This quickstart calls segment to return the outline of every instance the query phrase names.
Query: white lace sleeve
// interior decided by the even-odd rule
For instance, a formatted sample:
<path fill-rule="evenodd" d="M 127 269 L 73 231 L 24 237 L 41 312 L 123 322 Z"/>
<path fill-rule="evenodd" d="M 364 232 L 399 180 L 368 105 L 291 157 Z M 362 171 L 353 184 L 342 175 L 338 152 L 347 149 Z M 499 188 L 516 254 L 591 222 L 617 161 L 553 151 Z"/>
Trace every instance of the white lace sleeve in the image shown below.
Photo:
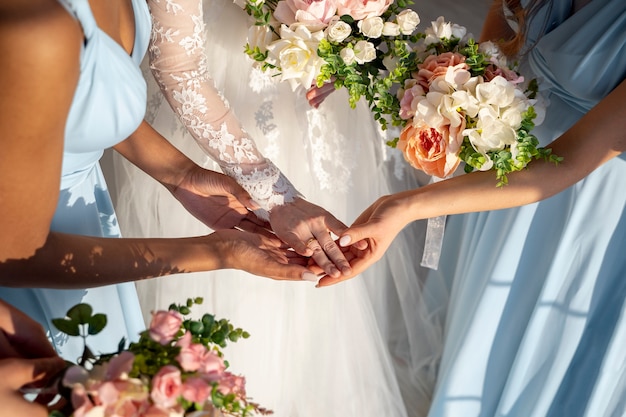
<path fill-rule="evenodd" d="M 152 35 L 149 50 L 150 68 L 166 99 L 184 125 L 204 151 L 219 164 L 223 172 L 237 181 L 265 211 L 270 211 L 273 207 L 292 201 L 301 195 L 290 182 L 271 161 L 263 156 L 236 117 L 227 100 L 217 89 L 207 70 L 204 48 L 207 42 L 204 29 L 202 0 L 148 0 L 153 22 Z"/>

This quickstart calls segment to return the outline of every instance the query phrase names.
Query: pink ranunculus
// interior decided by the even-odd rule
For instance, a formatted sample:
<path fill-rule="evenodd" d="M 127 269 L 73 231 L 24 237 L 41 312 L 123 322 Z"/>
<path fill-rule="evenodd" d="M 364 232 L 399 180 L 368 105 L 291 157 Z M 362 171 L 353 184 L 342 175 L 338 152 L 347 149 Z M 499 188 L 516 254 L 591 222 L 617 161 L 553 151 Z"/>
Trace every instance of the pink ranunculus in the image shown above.
<path fill-rule="evenodd" d="M 464 64 L 458 68 L 469 69 L 469 66 L 465 62 L 465 56 L 454 52 L 446 52 L 438 55 L 431 55 L 426 58 L 423 63 L 419 64 L 417 73 L 413 73 L 413 77 L 417 79 L 419 83 L 426 92 L 428 92 L 430 83 L 435 78 L 445 75 L 448 67 Z"/>
<path fill-rule="evenodd" d="M 157 311 L 156 313 L 152 313 L 152 319 L 149 328 L 149 333 L 151 338 L 163 345 L 167 344 L 172 341 L 177 332 L 179 331 L 183 321 L 181 314 L 175 311 Z"/>
<path fill-rule="evenodd" d="M 424 123 L 418 122 L 417 124 L 413 123 L 409 124 L 401 131 L 397 147 L 403 152 L 405 158 L 412 166 L 425 172 L 426 174 L 444 178 L 453 173 L 461 162 L 458 156 L 463 138 L 461 133 L 464 129 L 465 123 L 456 128 L 452 129 L 448 126 L 444 126 L 437 128 L 429 126 Z"/>
<path fill-rule="evenodd" d="M 208 383 L 204 380 L 200 378 L 196 377 L 190 377 L 183 383 L 182 390 L 182 396 L 188 401 L 195 403 L 202 404 L 208 400 L 211 394 L 211 388 Z"/>
<path fill-rule="evenodd" d="M 245 385 L 245 378 L 241 376 L 235 375 L 229 372 L 224 372 L 223 377 L 219 380 L 217 389 L 224 395 L 233 394 L 240 398 L 246 398 Z"/>
<path fill-rule="evenodd" d="M 345 15 L 349 15 L 356 20 L 362 20 L 366 18 L 381 16 L 393 2 L 393 0 L 338 0 L 337 14 L 340 16 Z"/>
<path fill-rule="evenodd" d="M 182 386 L 181 373 L 179 369 L 171 365 L 166 365 L 157 372 L 152 381 L 152 389 L 150 393 L 150 397 L 157 406 L 165 408 L 174 407 L 177 403 L 177 401 L 181 394 Z"/>
<path fill-rule="evenodd" d="M 289 26 L 295 23 L 302 23 L 312 32 L 324 29 L 336 14 L 337 4 L 337 0 L 282 0 L 278 2 L 273 16 L 280 22 Z"/>

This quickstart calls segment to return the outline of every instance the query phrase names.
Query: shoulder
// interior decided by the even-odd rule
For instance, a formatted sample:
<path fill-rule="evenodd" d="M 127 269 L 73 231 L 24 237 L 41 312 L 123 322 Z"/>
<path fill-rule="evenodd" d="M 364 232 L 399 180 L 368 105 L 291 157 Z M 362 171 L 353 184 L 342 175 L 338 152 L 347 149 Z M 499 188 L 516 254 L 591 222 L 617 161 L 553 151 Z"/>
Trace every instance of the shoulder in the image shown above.
<path fill-rule="evenodd" d="M 56 61 L 55 66 L 62 62 L 71 65 L 72 61 L 77 61 L 83 36 L 79 23 L 57 0 L 10 0 L 0 2 L 0 54 L 3 58 L 3 62 L 46 66 Z M 27 66 L 24 70 L 28 70 Z"/>

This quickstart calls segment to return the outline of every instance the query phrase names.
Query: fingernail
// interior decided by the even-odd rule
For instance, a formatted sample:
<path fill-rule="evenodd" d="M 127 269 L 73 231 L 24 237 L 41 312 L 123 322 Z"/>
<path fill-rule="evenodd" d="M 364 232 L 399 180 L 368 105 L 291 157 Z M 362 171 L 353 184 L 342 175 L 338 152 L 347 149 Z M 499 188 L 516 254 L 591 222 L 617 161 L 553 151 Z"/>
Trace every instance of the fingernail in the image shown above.
<path fill-rule="evenodd" d="M 303 280 L 311 282 L 317 282 L 318 280 L 318 279 L 317 275 L 309 271 L 304 271 L 306 272 L 303 272 L 301 277 L 302 279 Z"/>
<path fill-rule="evenodd" d="M 349 245 L 351 241 L 351 237 L 349 235 L 345 235 L 340 238 L 339 242 L 342 247 L 348 246 Z"/>
<path fill-rule="evenodd" d="M 254 200 L 250 200 L 250 207 L 248 207 L 252 210 L 257 210 L 261 208 L 261 206 Z"/>

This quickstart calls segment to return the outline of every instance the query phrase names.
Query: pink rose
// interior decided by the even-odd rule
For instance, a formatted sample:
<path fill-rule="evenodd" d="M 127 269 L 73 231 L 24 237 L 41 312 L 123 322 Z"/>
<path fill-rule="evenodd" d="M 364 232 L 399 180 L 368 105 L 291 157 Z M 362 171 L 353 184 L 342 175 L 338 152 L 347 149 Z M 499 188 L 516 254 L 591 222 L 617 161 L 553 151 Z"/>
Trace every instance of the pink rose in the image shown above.
<path fill-rule="evenodd" d="M 245 387 L 245 378 L 240 376 L 235 375 L 229 372 L 225 372 L 223 376 L 220 380 L 217 387 L 220 392 L 225 395 L 233 394 L 240 398 L 246 398 Z"/>
<path fill-rule="evenodd" d="M 469 66 L 465 62 L 465 56 L 458 53 L 446 52 L 439 55 L 431 55 L 426 58 L 423 63 L 418 65 L 418 71 L 413 76 L 427 93 L 429 89 L 430 82 L 436 78 L 446 74 L 448 67 L 453 66 L 458 66 L 459 69 L 469 69 Z"/>
<path fill-rule="evenodd" d="M 402 130 L 397 146 L 403 153 L 405 158 L 413 167 L 421 170 L 428 174 L 442 178 L 446 177 L 456 170 L 460 162 L 458 155 L 463 138 L 461 134 L 465 126 L 465 122 L 458 127 L 450 130 L 449 126 L 444 126 L 438 129 L 427 125 L 418 121 L 417 125 L 409 124 Z"/>
<path fill-rule="evenodd" d="M 203 344 L 191 343 L 192 336 L 190 332 L 186 332 L 180 340 L 175 344 L 182 349 L 176 359 L 184 370 L 190 372 L 199 371 L 206 379 L 215 380 L 219 378 L 225 368 L 224 362 L 218 355 L 213 352 L 208 350 Z"/>
<path fill-rule="evenodd" d="M 362 20 L 366 18 L 381 16 L 388 8 L 393 1 L 394 0 L 338 0 L 337 14 L 340 16 L 345 15 L 349 15 L 356 20 Z"/>
<path fill-rule="evenodd" d="M 152 381 L 152 389 L 150 395 L 151 398 L 155 404 L 160 407 L 167 408 L 174 407 L 177 403 L 177 401 L 181 394 L 182 386 L 181 374 L 179 369 L 171 365 L 166 365 L 157 372 Z"/>
<path fill-rule="evenodd" d="M 200 378 L 194 377 L 190 377 L 183 383 L 182 390 L 182 396 L 188 401 L 201 404 L 205 402 L 210 397 L 211 393 L 211 388 L 206 381 Z"/>
<path fill-rule="evenodd" d="M 425 97 L 425 92 L 422 86 L 415 83 L 411 83 L 416 80 L 407 80 L 405 83 L 405 89 L 402 94 L 400 98 L 400 108 L 399 115 L 402 119 L 407 120 L 415 115 L 415 107 L 414 102 L 416 97 Z"/>
<path fill-rule="evenodd" d="M 273 16 L 280 22 L 289 26 L 295 23 L 304 23 L 311 32 L 317 31 L 325 28 L 336 13 L 337 7 L 336 0 L 282 0 L 278 2 Z"/>
<path fill-rule="evenodd" d="M 180 329 L 183 321 L 182 316 L 177 311 L 157 311 L 156 313 L 152 313 L 152 320 L 149 327 L 149 333 L 151 338 L 163 345 L 167 344 L 172 341 L 174 337 Z"/>
<path fill-rule="evenodd" d="M 73 416 L 78 417 L 84 417 L 90 410 L 94 408 L 94 404 L 90 398 L 84 386 L 78 384 L 73 387 L 71 394 L 71 402 L 74 409 Z"/>

